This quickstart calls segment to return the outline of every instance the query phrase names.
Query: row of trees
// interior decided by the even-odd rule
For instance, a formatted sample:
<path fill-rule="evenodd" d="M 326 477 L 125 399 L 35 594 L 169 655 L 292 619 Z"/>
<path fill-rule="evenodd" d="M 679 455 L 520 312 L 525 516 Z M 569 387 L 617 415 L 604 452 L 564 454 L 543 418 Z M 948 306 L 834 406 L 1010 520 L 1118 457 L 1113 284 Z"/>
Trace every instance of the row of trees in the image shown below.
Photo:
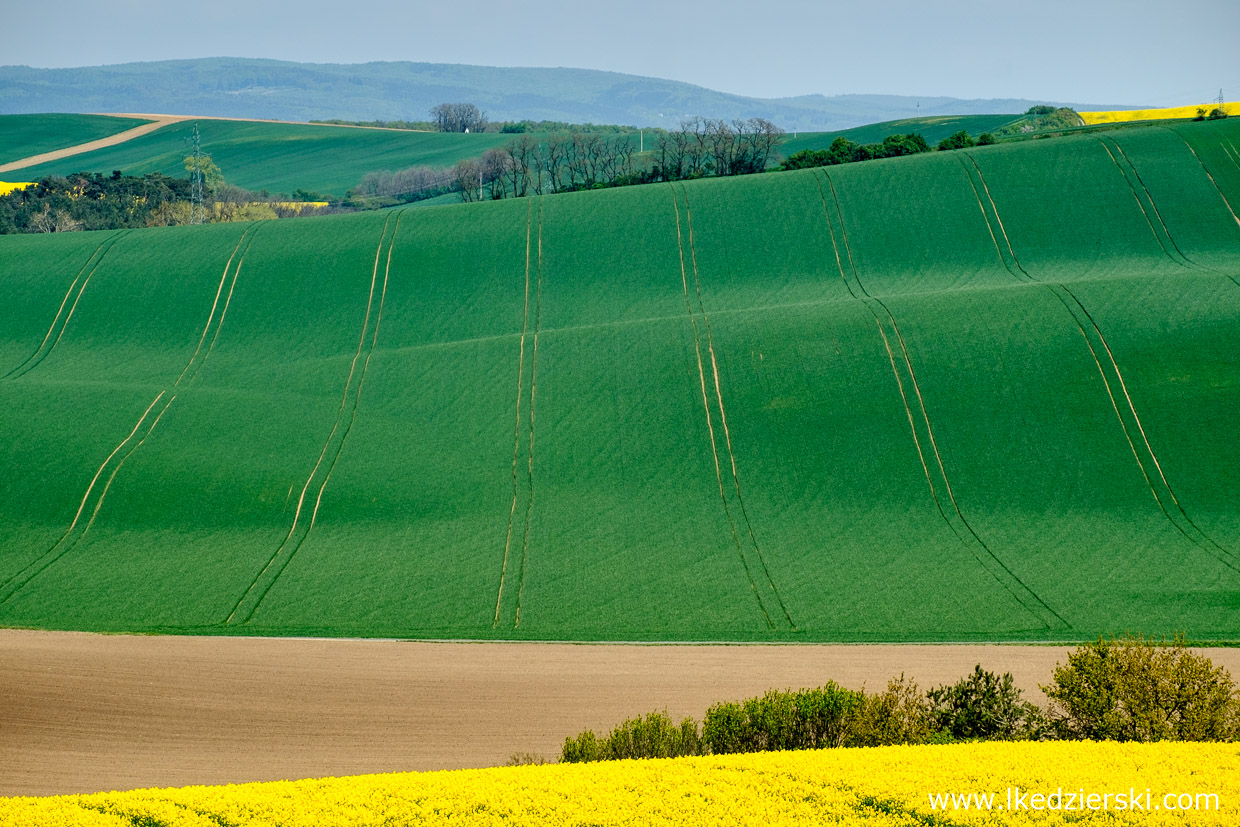
<path fill-rule="evenodd" d="M 896 134 L 888 136 L 880 143 L 860 144 L 841 136 L 836 138 L 827 150 L 806 149 L 793 154 L 781 165 L 784 170 L 810 168 L 916 154 L 930 151 L 931 147 L 918 132 L 905 135 Z M 975 141 L 967 131 L 961 130 L 941 140 L 935 149 L 945 151 L 995 143 L 995 137 L 989 133 L 984 133 Z"/>
<path fill-rule="evenodd" d="M 684 121 L 677 130 L 648 130 L 653 152 L 640 153 L 642 137 L 632 132 L 612 131 L 553 132 L 548 134 L 517 133 L 506 145 L 486 151 L 480 158 L 464 159 L 447 171 L 421 165 L 402 170 L 367 173 L 354 191 L 355 196 L 411 202 L 455 191 L 468 202 L 712 176 L 749 174 L 764 171 L 776 154 L 784 131 L 763 118 L 731 121 L 696 118 Z"/>
<path fill-rule="evenodd" d="M 455 186 L 465 201 L 489 200 L 606 187 L 713 176 L 749 174 L 763 171 L 775 154 L 783 131 L 767 120 L 759 118 L 726 122 L 721 120 L 696 118 L 682 122 L 680 129 L 651 131 L 655 147 L 650 156 L 639 155 L 639 145 L 632 134 L 612 134 L 593 132 L 553 133 L 540 140 L 529 134 L 521 134 L 503 147 L 490 150 L 479 160 L 462 160 L 452 169 Z"/>

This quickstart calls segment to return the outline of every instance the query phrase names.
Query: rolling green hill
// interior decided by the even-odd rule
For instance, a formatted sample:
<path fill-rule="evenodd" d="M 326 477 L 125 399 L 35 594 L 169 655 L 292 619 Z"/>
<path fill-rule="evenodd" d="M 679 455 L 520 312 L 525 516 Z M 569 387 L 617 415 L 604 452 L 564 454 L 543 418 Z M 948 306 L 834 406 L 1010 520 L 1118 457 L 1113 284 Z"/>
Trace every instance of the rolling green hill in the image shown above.
<path fill-rule="evenodd" d="M 141 125 L 147 120 L 95 115 L 61 114 L 35 114 L 31 115 L 0 115 L 0 164 L 5 164 L 36 155 L 104 138 Z"/>
<path fill-rule="evenodd" d="M 944 138 L 960 130 L 965 130 L 975 137 L 985 132 L 992 131 L 1018 120 L 1023 116 L 1001 114 L 997 115 L 961 115 L 912 118 L 881 122 L 834 132 L 804 132 L 787 136 L 781 145 L 781 152 L 785 157 L 806 149 L 827 149 L 837 137 L 844 137 L 858 144 L 880 143 L 889 135 L 915 132 L 921 134 L 932 147 Z"/>
<path fill-rule="evenodd" d="M 289 193 L 298 188 L 341 196 L 368 172 L 422 165 L 447 167 L 464 158 L 479 156 L 489 148 L 506 143 L 512 136 L 497 134 L 448 134 L 319 125 L 217 120 L 198 121 L 203 152 L 211 155 L 229 183 L 249 189 Z M 184 178 L 183 158 L 189 149 L 194 122 L 178 122 L 122 144 L 15 171 L 32 181 L 46 175 L 64 175 L 79 171 L 107 173 L 115 169 L 134 176 L 155 172 Z"/>
<path fill-rule="evenodd" d="M 1127 631 L 1215 640 L 1240 639 L 1240 348 L 1240 124 L 1219 122 L 1036 141 L 813 170 L 486 203 L 253 224 L 0 239 L 0 624 L 48 628 L 213 633 L 604 640 L 1066 640 Z"/>

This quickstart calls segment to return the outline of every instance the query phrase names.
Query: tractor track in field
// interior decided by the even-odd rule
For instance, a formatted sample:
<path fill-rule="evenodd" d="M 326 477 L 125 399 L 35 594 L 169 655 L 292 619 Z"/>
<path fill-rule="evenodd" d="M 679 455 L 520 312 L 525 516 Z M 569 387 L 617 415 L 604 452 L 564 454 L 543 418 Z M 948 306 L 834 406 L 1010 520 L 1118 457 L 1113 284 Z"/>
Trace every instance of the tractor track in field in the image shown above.
<path fill-rule="evenodd" d="M 1237 226 L 1240 226 L 1240 218 L 1231 204 L 1218 185 L 1213 175 L 1190 143 L 1177 131 L 1166 127 L 1161 127 L 1167 129 L 1181 139 L 1207 176 L 1227 208 Z"/>
<path fill-rule="evenodd" d="M 534 480 L 535 415 L 538 346 L 541 329 L 541 300 L 543 279 L 542 275 L 543 201 L 540 196 L 538 204 L 538 224 L 536 258 L 535 312 L 532 342 L 528 423 L 527 472 L 527 496 L 514 621 L 514 629 L 519 627 L 525 586 L 535 493 Z"/>
<path fill-rule="evenodd" d="M 1148 188 L 1141 177 L 1139 172 L 1121 145 L 1113 138 L 1098 137 L 1098 140 L 1127 183 L 1154 237 L 1168 259 L 1179 266 L 1191 269 L 1210 270 L 1193 261 L 1181 250 L 1171 234 Z M 1145 202 L 1140 198 L 1143 193 Z M 1119 162 L 1121 157 L 1124 163 Z M 1175 255 L 1170 251 L 1174 249 Z M 1157 225 L 1153 219 L 1157 219 Z"/>
<path fill-rule="evenodd" d="M 244 230 L 225 266 L 207 319 L 195 350 L 175 380 L 152 400 L 127 436 L 117 444 L 99 467 L 88 485 L 70 525 L 53 545 L 20 570 L 0 583 L 0 604 L 6 603 L 29 583 L 76 548 L 83 540 L 95 522 L 111 487 L 124 464 L 149 438 L 177 397 L 176 390 L 184 383 L 188 386 L 197 375 L 218 338 L 227 309 L 227 299 L 222 311 L 218 302 L 232 270 L 232 279 L 228 295 L 229 301 L 250 244 L 241 245 L 248 239 L 251 244 L 256 231 L 253 224 Z M 81 530 L 76 530 L 105 471 L 108 475 L 90 510 L 90 515 Z M 207 350 L 203 352 L 203 344 L 212 329 L 214 334 Z M 162 405 L 152 419 L 151 414 L 163 401 Z M 242 257 L 236 259 L 239 249 Z"/>
<path fill-rule="evenodd" d="M 669 190 L 672 197 L 678 246 L 680 271 L 682 278 L 682 289 L 685 306 L 692 330 L 700 389 L 717 482 L 717 488 L 731 537 L 752 592 L 769 629 L 774 629 L 775 625 L 766 606 L 741 541 L 723 484 L 723 475 L 706 384 L 704 365 L 702 355 L 700 330 L 690 301 L 684 252 L 683 232 L 675 186 L 669 184 Z"/>
<path fill-rule="evenodd" d="M 681 189 L 684 200 L 691 262 L 694 275 L 697 306 L 705 328 L 713 382 L 720 421 L 723 431 L 736 497 L 750 542 L 757 557 L 766 581 L 790 627 L 795 630 L 796 625 L 771 574 L 744 501 L 723 398 L 710 318 L 704 304 L 700 275 L 696 254 L 695 237 L 690 202 L 687 188 L 682 184 Z"/>
<path fill-rule="evenodd" d="M 122 230 L 104 239 L 91 254 L 78 272 L 65 294 L 55 316 L 39 346 L 21 363 L 0 378 L 4 380 L 15 380 L 31 372 L 50 355 L 62 338 L 84 292 L 106 255 L 121 238 L 129 234 L 132 230 Z M 66 305 L 70 309 L 65 313 Z"/>
<path fill-rule="evenodd" d="M 1032 276 L 1020 263 L 1009 240 L 983 174 L 973 157 L 967 154 L 1004 237 L 1010 260 L 999 252 L 1000 262 L 1015 279 L 1043 286 L 1055 296 L 1072 318 L 1084 340 L 1102 379 L 1104 387 L 1122 431 L 1153 498 L 1168 521 L 1191 543 L 1205 550 L 1226 567 L 1238 572 L 1234 554 L 1203 531 L 1188 514 L 1168 481 L 1137 412 L 1126 383 L 1110 345 L 1097 322 L 1082 301 L 1066 284 L 1043 281 Z M 990 219 L 974 186 L 984 219 L 989 227 Z M 1123 393 L 1124 405 L 1120 403 L 1115 391 L 1116 386 Z M 972 184 L 972 175 L 966 165 L 965 170 Z"/>
<path fill-rule="evenodd" d="M 852 297 L 863 304 L 873 317 L 886 350 L 931 497 L 944 522 L 988 574 L 1047 629 L 1071 630 L 1071 625 L 1030 588 L 985 542 L 965 516 L 952 488 L 907 346 L 894 315 L 885 302 L 869 293 L 860 279 L 852 253 L 837 193 L 830 175 L 822 169 L 822 176 L 814 175 L 824 210 L 824 218 L 841 278 Z M 845 255 L 841 257 L 831 210 L 833 204 Z M 829 203 L 822 185 L 824 178 L 832 197 Z M 915 398 L 920 416 L 914 414 L 910 398 Z M 892 340 L 898 345 L 899 357 L 892 346 Z M 933 463 L 928 459 L 926 445 L 933 457 Z M 844 268 L 844 257 L 848 262 L 848 269 Z M 924 425 L 924 435 L 918 434 Z M 905 387 L 912 389 L 911 397 Z"/>
<path fill-rule="evenodd" d="M 519 497 L 518 471 L 521 427 L 521 413 L 523 393 L 523 379 L 525 356 L 525 344 L 529 323 L 531 241 L 533 198 L 527 203 L 527 226 L 525 246 L 523 320 L 519 343 L 519 353 L 515 410 L 513 451 L 511 477 L 512 483 L 512 498 L 509 512 L 492 628 L 497 628 L 499 623 L 513 533 L 516 509 Z"/>
<path fill-rule="evenodd" d="M 286 536 L 248 586 L 224 621 L 224 625 L 232 625 L 239 614 L 241 624 L 249 622 L 272 588 L 309 537 L 316 521 L 323 494 L 356 419 L 368 368 L 376 346 L 390 273 L 391 260 L 403 212 L 396 213 L 396 220 L 389 239 L 388 228 L 392 221 L 390 213 L 385 219 L 376 250 L 366 309 L 357 347 L 352 359 L 335 420 L 318 458 L 301 490 L 291 526 Z M 376 306 L 376 288 L 379 284 L 378 273 L 385 242 L 387 246 L 386 267 Z M 313 507 L 309 520 L 303 520 L 307 497 L 317 480 L 318 484 Z"/>
<path fill-rule="evenodd" d="M 1225 153 L 1229 159 L 1237 169 L 1237 171 L 1240 171 L 1240 151 L 1236 148 L 1235 144 L 1229 141 L 1226 146 L 1223 147 Z"/>

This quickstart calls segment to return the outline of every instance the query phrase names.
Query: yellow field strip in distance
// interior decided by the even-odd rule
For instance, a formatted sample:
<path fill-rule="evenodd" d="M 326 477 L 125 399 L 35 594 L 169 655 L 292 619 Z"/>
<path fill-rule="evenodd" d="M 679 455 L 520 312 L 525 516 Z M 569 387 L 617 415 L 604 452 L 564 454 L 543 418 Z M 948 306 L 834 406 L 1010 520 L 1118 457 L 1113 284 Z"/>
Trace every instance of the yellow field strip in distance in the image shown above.
<path fill-rule="evenodd" d="M 14 191 L 22 190 L 35 185 L 33 182 L 6 182 L 0 181 L 0 196 L 4 196 Z"/>
<path fill-rule="evenodd" d="M 1217 101 L 1205 104 L 1199 104 L 1177 107 L 1154 109 L 1094 112 L 1082 112 L 1078 113 L 1086 125 L 1135 121 L 1174 119 L 1189 119 L 1197 117 L 1199 109 L 1204 109 L 1204 115 L 1218 107 Z M 1223 103 L 1223 110 L 1229 115 L 1240 114 L 1240 102 Z"/>

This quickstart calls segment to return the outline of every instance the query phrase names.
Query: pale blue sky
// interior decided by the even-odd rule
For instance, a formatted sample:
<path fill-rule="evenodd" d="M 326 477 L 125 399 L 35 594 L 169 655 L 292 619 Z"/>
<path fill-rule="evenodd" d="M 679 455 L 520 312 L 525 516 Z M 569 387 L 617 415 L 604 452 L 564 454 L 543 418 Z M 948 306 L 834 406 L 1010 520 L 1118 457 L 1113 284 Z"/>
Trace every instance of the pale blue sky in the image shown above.
<path fill-rule="evenodd" d="M 1006 97 L 1087 102 L 1167 105 L 1205 101 L 1223 88 L 1229 100 L 1240 99 L 1240 61 L 1233 44 L 1240 27 L 1240 0 L 1021 0 L 873 0 L 869 2 L 616 0 L 602 3 L 579 0 L 295 0 L 212 0 L 195 4 L 139 0 L 62 0 L 49 4 L 0 0 L 5 44 L 0 63 L 60 67 L 191 57 L 228 56 L 339 63 L 396 60 L 511 66 L 560 66 L 608 70 L 681 80 L 728 92 L 768 98 L 801 94 L 881 93 L 970 98 Z"/>

